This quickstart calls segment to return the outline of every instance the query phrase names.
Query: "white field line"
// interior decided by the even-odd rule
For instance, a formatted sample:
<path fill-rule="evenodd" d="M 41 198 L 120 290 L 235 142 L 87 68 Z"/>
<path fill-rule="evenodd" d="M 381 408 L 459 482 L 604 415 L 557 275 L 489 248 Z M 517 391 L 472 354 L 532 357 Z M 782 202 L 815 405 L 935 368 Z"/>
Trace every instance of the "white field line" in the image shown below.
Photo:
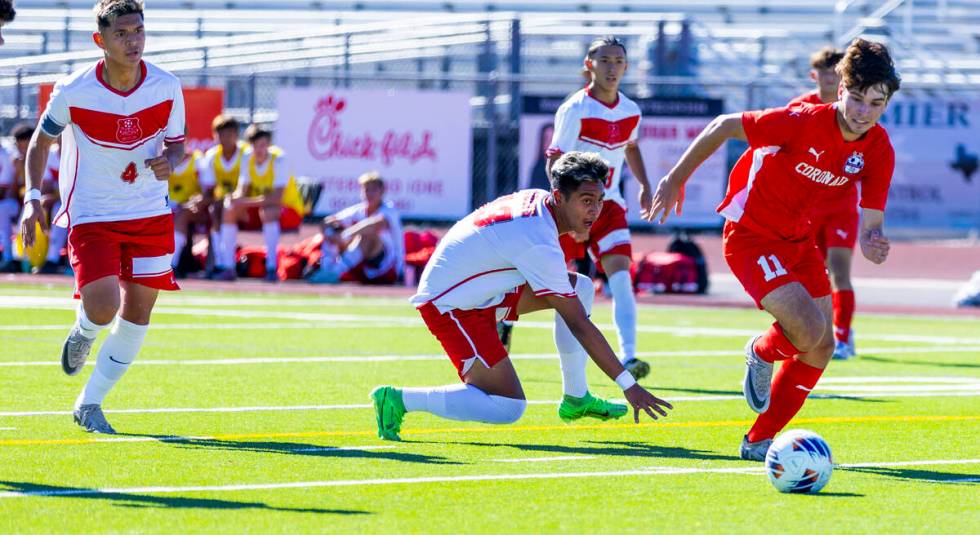
<path fill-rule="evenodd" d="M 389 316 L 381 317 L 369 315 L 309 313 L 295 312 L 171 307 L 159 306 L 153 310 L 158 314 L 264 319 L 269 318 L 307 322 L 322 322 L 326 324 L 347 322 L 352 325 L 378 325 L 387 326 L 396 325 L 404 327 L 421 326 L 422 322 L 418 316 Z M 659 333 L 682 337 L 745 337 L 758 334 L 757 330 L 724 328 L 637 325 L 638 332 Z M 909 335 L 862 334 L 861 339 L 897 342 L 973 345 L 980 345 L 980 338 L 969 338 Z M 46 308 L 74 310 L 78 305 L 65 299 L 38 298 L 27 298 L 15 296 L 0 296 L 0 308 Z M 522 321 L 517 323 L 523 328 L 553 329 L 553 322 Z M 596 324 L 599 328 L 609 330 L 615 328 L 613 324 Z"/>
<path fill-rule="evenodd" d="M 356 355 L 322 356 L 216 358 L 206 359 L 193 358 L 187 359 L 139 359 L 134 362 L 138 365 L 156 365 L 179 366 L 266 364 L 313 363 L 357 363 L 413 361 L 441 361 L 447 358 L 441 354 L 421 354 L 419 355 Z M 739 356 L 745 355 L 742 351 L 720 350 L 691 350 L 687 351 L 664 351 L 638 352 L 635 356 L 645 358 L 709 358 Z M 869 354 L 884 355 L 924 353 L 963 353 L 980 352 L 980 346 L 972 347 L 954 346 L 916 348 L 867 348 L 862 351 Z M 60 362 L 55 360 L 43 361 L 0 361 L 0 367 L 38 367 L 60 366 Z M 514 354 L 509 357 L 515 360 L 557 360 L 557 355 L 553 353 L 529 353 L 527 354 Z M 95 360 L 91 359 L 85 364 L 93 367 Z"/>
<path fill-rule="evenodd" d="M 833 384 L 856 384 L 891 383 L 927 383 L 931 384 L 942 383 L 949 383 L 953 384 L 966 383 L 970 384 L 980 382 L 980 377 L 948 376 L 907 376 L 852 376 L 848 377 L 822 377 L 819 382 L 820 385 Z"/>
<path fill-rule="evenodd" d="M 513 463 L 548 462 L 567 461 L 573 461 L 595 459 L 595 456 L 579 456 L 574 455 L 570 456 L 560 456 L 544 457 L 522 458 L 498 459 L 493 459 L 492 462 Z"/>
<path fill-rule="evenodd" d="M 335 404 L 329 405 L 261 406 L 225 407 L 210 407 L 198 408 L 192 407 L 129 409 L 105 409 L 106 414 L 150 414 L 173 413 L 226 413 L 319 411 L 369 409 L 374 406 L 370 404 Z M 832 400 L 860 398 L 970 397 L 980 396 L 980 384 L 965 387 L 959 391 L 925 392 L 912 391 L 906 392 L 851 392 L 835 394 L 822 394 L 818 392 L 810 395 L 810 399 L 828 399 Z M 672 403 L 731 401 L 744 399 L 743 395 L 714 395 L 710 396 L 663 396 Z M 8 411 L 0 412 L 0 417 L 67 416 L 73 413 L 68 410 L 51 410 L 49 411 Z M 560 402 L 555 400 L 528 400 L 529 405 L 556 405 Z M 611 401 L 625 402 L 619 398 Z M 105 439 L 105 441 L 117 441 L 116 439 Z M 133 441 L 128 438 L 119 441 Z"/>
<path fill-rule="evenodd" d="M 18 429 L 14 427 L 0 427 L 0 431 L 14 431 Z"/>
<path fill-rule="evenodd" d="M 723 468 L 689 468 L 662 466 L 643 469 L 593 472 L 563 472 L 508 474 L 484 474 L 457 476 L 443 476 L 408 478 L 336 480 L 221 485 L 128 487 L 93 489 L 86 488 L 38 491 L 12 491 L 0 492 L 0 498 L 44 497 L 49 496 L 76 496 L 110 494 L 164 494 L 202 492 L 226 492 L 312 488 L 402 485 L 491 481 L 506 481 L 593 478 L 702 474 L 710 473 L 725 474 L 762 474 L 765 470 L 762 466 Z M 972 464 L 980 461 L 976 459 L 938 461 L 944 464 Z M 931 461 L 908 461 L 907 466 L 938 464 Z M 889 465 L 889 463 L 862 463 L 872 467 Z"/>
<path fill-rule="evenodd" d="M 392 449 L 400 447 L 395 445 L 365 445 L 363 446 L 326 447 L 314 447 L 293 449 L 288 451 L 302 453 L 321 452 L 340 451 L 351 451 L 374 450 Z"/>
<path fill-rule="evenodd" d="M 959 460 L 944 460 L 912 461 L 883 462 L 869 463 L 846 463 L 834 465 L 837 468 L 841 468 L 845 469 L 852 468 L 883 467 L 923 466 L 939 465 L 980 464 L 980 459 L 961 459 Z"/>

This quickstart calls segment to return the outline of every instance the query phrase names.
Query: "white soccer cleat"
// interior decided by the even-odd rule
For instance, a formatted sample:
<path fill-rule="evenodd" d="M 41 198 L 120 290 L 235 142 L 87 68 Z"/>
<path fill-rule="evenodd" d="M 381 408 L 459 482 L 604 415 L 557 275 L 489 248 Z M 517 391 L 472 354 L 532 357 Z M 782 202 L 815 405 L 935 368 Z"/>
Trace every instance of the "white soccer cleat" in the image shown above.
<path fill-rule="evenodd" d="M 116 434 L 116 432 L 107 421 L 99 404 L 87 404 L 81 406 L 73 412 L 73 417 L 74 421 L 88 432 L 104 434 Z"/>
<path fill-rule="evenodd" d="M 768 410 L 770 402 L 771 385 L 773 370 L 773 364 L 764 361 L 755 355 L 753 346 L 759 336 L 750 339 L 745 347 L 746 361 L 746 370 L 743 383 L 743 394 L 748 404 L 753 411 L 761 414 Z"/>
<path fill-rule="evenodd" d="M 773 441 L 772 439 L 767 439 L 756 442 L 749 442 L 747 435 L 744 436 L 740 446 L 739 452 L 741 459 L 746 460 L 764 462 L 766 458 L 766 455 Z"/>

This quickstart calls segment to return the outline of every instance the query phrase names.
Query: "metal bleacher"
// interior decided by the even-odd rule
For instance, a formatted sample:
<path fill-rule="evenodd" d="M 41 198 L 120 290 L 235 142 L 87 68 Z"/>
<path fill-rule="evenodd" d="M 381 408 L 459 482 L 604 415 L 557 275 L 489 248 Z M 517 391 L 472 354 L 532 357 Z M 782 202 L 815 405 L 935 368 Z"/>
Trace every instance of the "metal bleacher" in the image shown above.
<path fill-rule="evenodd" d="M 540 0 L 532 3 L 509 0 L 361 0 L 357 1 L 239 0 L 152 0 L 148 2 L 147 56 L 193 84 L 224 84 L 230 99 L 242 93 L 237 105 L 268 118 L 273 93 L 255 90 L 267 77 L 273 85 L 323 83 L 364 86 L 378 84 L 473 89 L 475 107 L 492 101 L 506 107 L 517 86 L 521 94 L 561 94 L 581 83 L 578 74 L 585 45 L 595 36 L 612 32 L 626 39 L 633 66 L 627 76 L 627 89 L 638 94 L 655 94 L 673 86 L 704 96 L 724 96 L 732 105 L 765 104 L 767 98 L 782 99 L 807 86 L 808 54 L 826 44 L 842 45 L 859 34 L 885 41 L 892 47 L 906 86 L 912 91 L 949 92 L 980 92 L 980 0 L 750 0 L 669 2 L 662 0 Z M 37 84 L 54 81 L 71 68 L 100 56 L 90 41 L 94 23 L 90 0 L 17 0 L 18 19 L 3 30 L 7 45 L 0 49 L 0 118 L 33 116 L 32 99 Z M 664 58 L 672 58 L 674 69 L 663 68 Z"/>

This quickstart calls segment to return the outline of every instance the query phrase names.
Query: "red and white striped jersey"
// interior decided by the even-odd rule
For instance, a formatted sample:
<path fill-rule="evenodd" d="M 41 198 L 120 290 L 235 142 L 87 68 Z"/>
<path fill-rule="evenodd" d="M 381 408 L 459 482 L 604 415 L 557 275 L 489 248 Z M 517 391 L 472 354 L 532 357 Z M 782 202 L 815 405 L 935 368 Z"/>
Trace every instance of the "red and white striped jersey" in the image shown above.
<path fill-rule="evenodd" d="M 169 213 L 167 180 L 159 181 L 144 161 L 161 156 L 164 143 L 183 142 L 185 124 L 184 103 L 179 79 L 149 62 L 141 61 L 141 80 L 126 93 L 114 89 L 103 79 L 103 61 L 99 62 L 72 73 L 55 85 L 40 125 L 45 134 L 54 137 L 61 134 L 62 140 L 59 185 L 63 204 L 55 220 L 60 227 L 86 223 L 140 219 Z"/>
<path fill-rule="evenodd" d="M 595 152 L 608 162 L 610 172 L 605 184 L 605 199 L 615 201 L 626 209 L 626 204 L 620 192 L 621 171 L 625 156 L 625 148 L 629 145 L 635 144 L 638 137 L 641 112 L 638 105 L 620 92 L 615 103 L 611 105 L 601 102 L 590 95 L 588 87 L 575 93 L 562 104 L 556 113 L 553 138 L 547 153 L 548 157 L 572 151 Z"/>
<path fill-rule="evenodd" d="M 506 293 L 527 282 L 537 296 L 554 295 L 575 298 L 576 294 L 569 281 L 556 223 L 550 207 L 545 203 L 551 193 L 541 190 L 523 190 L 488 203 L 455 224 L 439 243 L 422 274 L 418 291 L 410 300 L 417 308 L 432 302 L 442 314 L 451 309 L 468 310 L 492 307 L 501 303 Z"/>

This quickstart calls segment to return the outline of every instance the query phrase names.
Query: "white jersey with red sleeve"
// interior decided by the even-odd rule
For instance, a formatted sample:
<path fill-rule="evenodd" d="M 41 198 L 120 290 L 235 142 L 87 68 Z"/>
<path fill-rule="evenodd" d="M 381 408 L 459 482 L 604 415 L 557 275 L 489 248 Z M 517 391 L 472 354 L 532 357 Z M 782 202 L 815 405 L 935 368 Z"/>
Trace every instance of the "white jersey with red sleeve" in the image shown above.
<path fill-rule="evenodd" d="M 387 223 L 387 228 L 379 233 L 378 237 L 382 243 L 385 251 L 391 251 L 393 266 L 385 266 L 386 268 L 393 267 L 399 275 L 404 271 L 405 256 L 404 239 L 400 214 L 390 201 L 384 201 L 375 213 L 368 215 L 367 210 L 367 203 L 362 202 L 344 209 L 333 215 L 343 227 L 348 228 L 374 215 L 381 215 Z"/>
<path fill-rule="evenodd" d="M 184 103 L 179 80 L 173 75 L 146 61 L 140 63 L 141 77 L 136 86 L 126 92 L 115 91 L 103 78 L 103 62 L 99 61 L 68 76 L 56 84 L 40 123 L 43 132 L 52 137 L 62 134 L 60 190 L 63 205 L 54 222 L 63 227 L 87 223 L 132 220 L 168 214 L 168 182 L 157 180 L 152 170 L 145 165 L 146 160 L 162 156 L 163 144 L 183 142 L 185 124 Z"/>
<path fill-rule="evenodd" d="M 506 293 L 526 283 L 537 296 L 554 295 L 575 299 L 576 295 L 569 281 L 556 223 L 550 207 L 545 203 L 551 193 L 541 190 L 523 190 L 488 203 L 455 224 L 440 242 L 422 274 L 418 291 L 410 300 L 417 308 L 432 302 L 442 314 L 450 310 L 468 310 L 492 307 L 501 303 Z"/>
<path fill-rule="evenodd" d="M 605 199 L 615 201 L 626 209 L 626 204 L 620 192 L 620 186 L 622 166 L 625 159 L 625 148 L 629 145 L 635 144 L 638 138 L 641 111 L 638 105 L 620 92 L 615 104 L 607 104 L 593 98 L 587 88 L 575 93 L 564 102 L 556 112 L 553 139 L 547 151 L 549 157 L 573 151 L 596 152 L 609 163 L 609 173 L 605 185 Z"/>

